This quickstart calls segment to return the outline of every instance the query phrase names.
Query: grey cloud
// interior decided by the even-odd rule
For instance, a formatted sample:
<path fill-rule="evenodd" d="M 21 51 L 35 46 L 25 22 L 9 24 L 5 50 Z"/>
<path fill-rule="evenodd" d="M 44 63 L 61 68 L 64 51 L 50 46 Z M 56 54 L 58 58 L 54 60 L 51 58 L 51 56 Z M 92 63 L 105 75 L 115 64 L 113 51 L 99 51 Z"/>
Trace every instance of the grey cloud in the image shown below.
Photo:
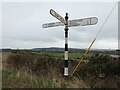
<path fill-rule="evenodd" d="M 49 11 L 51 8 L 56 10 L 60 15 L 64 16 L 67 11 L 69 14 L 69 20 L 72 19 L 78 19 L 83 18 L 96 16 L 99 20 L 98 24 L 97 24 L 93 26 L 86 26 L 82 27 L 82 26 L 77 27 L 73 27 L 69 28 L 69 37 L 70 47 L 79 47 L 79 43 L 82 43 L 81 46 L 82 44 L 81 48 L 87 47 L 88 45 L 93 39 L 96 35 L 104 21 L 108 15 L 110 11 L 115 3 L 68 3 L 44 3 L 40 2 L 42 3 L 5 3 L 4 2 L 2 10 L 3 8 L 3 43 L 4 41 L 3 47 L 5 47 L 9 46 L 13 48 L 18 47 L 25 48 L 23 47 L 28 47 L 30 48 L 39 46 L 40 47 L 59 46 L 59 47 L 64 46 L 64 27 L 56 27 L 44 29 L 42 28 L 42 24 L 50 22 L 58 22 L 58 20 L 53 17 L 49 14 Z M 115 9 L 110 18 L 103 29 L 99 36 L 97 40 L 100 41 L 105 40 L 104 43 L 105 44 L 103 47 L 111 40 L 116 40 L 111 45 L 112 49 L 113 47 L 115 48 L 117 37 L 118 32 L 116 31 L 118 30 L 117 27 L 118 27 L 117 22 L 117 9 Z M 102 48 L 99 43 L 99 45 L 96 46 L 96 48 Z M 23 43 L 21 46 L 17 43 Z M 13 43 L 8 43 L 11 41 Z"/>

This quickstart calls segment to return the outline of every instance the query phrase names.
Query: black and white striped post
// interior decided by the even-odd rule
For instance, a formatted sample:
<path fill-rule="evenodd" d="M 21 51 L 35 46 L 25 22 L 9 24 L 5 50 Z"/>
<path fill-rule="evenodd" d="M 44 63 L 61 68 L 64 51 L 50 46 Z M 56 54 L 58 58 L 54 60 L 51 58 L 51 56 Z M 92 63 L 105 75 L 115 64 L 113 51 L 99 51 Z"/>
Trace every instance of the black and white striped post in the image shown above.
<path fill-rule="evenodd" d="M 65 32 L 65 46 L 64 59 L 64 65 L 65 63 L 64 70 L 64 76 L 68 76 L 68 29 L 69 31 L 68 26 L 68 20 L 69 16 L 68 18 L 68 13 L 66 13 L 65 20 L 66 20 L 65 29 L 64 28 Z"/>

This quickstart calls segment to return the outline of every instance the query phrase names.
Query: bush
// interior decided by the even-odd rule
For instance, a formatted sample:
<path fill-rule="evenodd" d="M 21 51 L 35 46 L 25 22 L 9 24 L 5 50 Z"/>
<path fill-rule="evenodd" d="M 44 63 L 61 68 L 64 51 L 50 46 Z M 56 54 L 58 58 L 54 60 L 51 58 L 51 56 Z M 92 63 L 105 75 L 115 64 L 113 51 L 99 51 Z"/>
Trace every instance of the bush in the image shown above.
<path fill-rule="evenodd" d="M 107 75 L 120 75 L 120 68 L 119 70 L 120 66 L 120 60 L 113 60 L 109 55 L 101 54 L 96 53 L 96 55 L 95 53 L 92 57 L 91 55 L 90 62 L 86 63 L 84 63 L 81 65 L 79 70 L 78 71 L 79 75 L 83 77 L 85 77 L 85 76 L 90 74 L 91 75 L 99 76 L 99 74 L 102 74 L 100 73 Z"/>
<path fill-rule="evenodd" d="M 9 55 L 6 61 L 7 65 L 7 68 L 11 68 L 13 70 L 22 70 L 20 71 L 24 70 L 24 71 L 32 73 L 37 75 L 39 74 L 46 75 L 51 72 L 52 73 L 50 70 L 52 69 L 50 68 L 54 68 L 56 69 L 56 73 L 57 72 L 63 71 L 61 70 L 63 67 L 62 68 L 63 64 L 62 66 L 63 62 L 63 61 L 62 59 L 58 59 L 55 57 L 44 54 L 40 54 L 26 53 L 17 53 Z"/>

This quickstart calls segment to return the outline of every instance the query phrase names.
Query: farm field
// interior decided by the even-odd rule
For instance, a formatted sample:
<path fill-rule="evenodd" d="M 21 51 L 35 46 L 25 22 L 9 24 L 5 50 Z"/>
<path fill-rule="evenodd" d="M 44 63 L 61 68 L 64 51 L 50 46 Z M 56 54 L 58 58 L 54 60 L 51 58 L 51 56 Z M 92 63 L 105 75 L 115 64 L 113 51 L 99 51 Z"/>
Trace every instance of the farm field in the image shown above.
<path fill-rule="evenodd" d="M 64 58 L 64 53 L 37 53 L 39 54 L 43 54 L 47 55 L 52 56 L 63 58 Z M 72 58 L 80 58 L 84 55 L 83 54 L 79 53 L 68 53 L 68 57 L 71 59 Z M 91 56 L 92 55 L 88 54 L 87 57 Z M 34 51 L 34 53 L 35 53 L 35 52 Z"/>

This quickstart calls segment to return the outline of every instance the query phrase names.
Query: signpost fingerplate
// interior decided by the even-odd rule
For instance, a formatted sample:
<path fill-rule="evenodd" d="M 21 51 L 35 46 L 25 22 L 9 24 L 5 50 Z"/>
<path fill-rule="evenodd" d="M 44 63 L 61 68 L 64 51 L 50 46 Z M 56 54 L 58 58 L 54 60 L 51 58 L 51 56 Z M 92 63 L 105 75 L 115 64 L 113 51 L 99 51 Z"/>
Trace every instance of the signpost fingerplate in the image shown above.
<path fill-rule="evenodd" d="M 47 23 L 42 25 L 43 28 L 46 28 L 59 26 L 64 26 L 64 23 L 60 22 L 54 22 L 52 23 Z"/>
<path fill-rule="evenodd" d="M 63 23 L 65 24 L 66 22 L 64 18 L 57 13 L 52 9 L 50 10 L 50 14 L 59 20 Z"/>
<path fill-rule="evenodd" d="M 97 24 L 98 23 L 98 19 L 95 17 L 91 17 L 89 18 L 80 19 L 70 20 L 68 22 L 68 27 L 82 26 L 93 25 Z M 65 24 L 61 22 L 54 22 L 52 23 L 47 23 L 42 25 L 43 28 L 46 28 L 60 26 L 64 26 Z"/>
<path fill-rule="evenodd" d="M 68 27 L 81 26 L 94 25 L 98 23 L 98 19 L 95 17 L 91 17 L 91 18 L 77 19 L 73 20 L 69 20 L 68 23 Z"/>

